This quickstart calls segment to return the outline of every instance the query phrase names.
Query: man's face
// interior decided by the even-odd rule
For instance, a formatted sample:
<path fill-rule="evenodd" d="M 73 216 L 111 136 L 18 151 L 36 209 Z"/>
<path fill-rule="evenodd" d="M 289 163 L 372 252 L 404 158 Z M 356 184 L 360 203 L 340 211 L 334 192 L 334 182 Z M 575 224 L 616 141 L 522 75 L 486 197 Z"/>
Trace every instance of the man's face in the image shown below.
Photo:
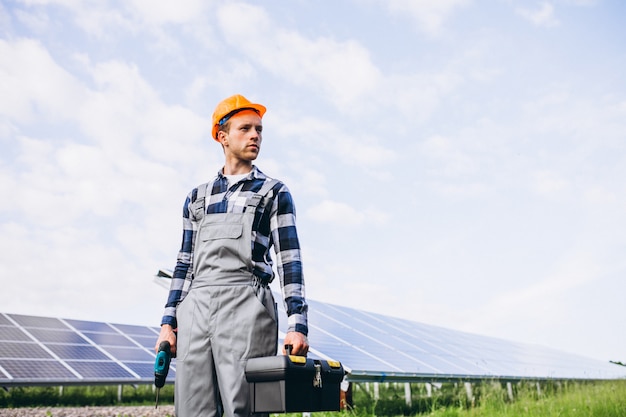
<path fill-rule="evenodd" d="M 262 139 L 262 119 L 257 113 L 251 110 L 246 110 L 232 116 L 230 120 L 230 129 L 226 132 L 220 132 L 221 141 L 223 145 L 227 157 L 232 157 L 244 161 L 252 161 L 256 159 L 260 151 Z"/>

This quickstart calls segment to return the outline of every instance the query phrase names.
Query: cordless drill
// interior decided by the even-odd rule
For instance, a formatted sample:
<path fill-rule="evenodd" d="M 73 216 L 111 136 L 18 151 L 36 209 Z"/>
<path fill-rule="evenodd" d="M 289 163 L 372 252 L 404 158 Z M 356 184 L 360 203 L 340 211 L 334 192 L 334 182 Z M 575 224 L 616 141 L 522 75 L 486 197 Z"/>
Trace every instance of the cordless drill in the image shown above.
<path fill-rule="evenodd" d="M 169 369 L 171 358 L 171 347 L 169 341 L 164 341 L 160 343 L 155 361 L 154 371 L 155 379 L 155 385 L 157 389 L 156 394 L 156 401 L 155 408 L 157 408 L 158 404 L 160 388 L 164 386 L 167 376 Z"/>

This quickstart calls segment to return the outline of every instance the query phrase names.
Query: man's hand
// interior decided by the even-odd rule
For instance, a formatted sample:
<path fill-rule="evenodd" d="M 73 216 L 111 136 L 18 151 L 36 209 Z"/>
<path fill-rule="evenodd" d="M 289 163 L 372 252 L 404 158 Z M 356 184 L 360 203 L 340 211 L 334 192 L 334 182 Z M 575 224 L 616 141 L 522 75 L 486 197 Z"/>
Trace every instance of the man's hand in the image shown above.
<path fill-rule="evenodd" d="M 176 357 L 176 334 L 171 326 L 167 324 L 163 324 L 161 327 L 161 331 L 155 346 L 155 352 L 158 353 L 159 346 L 161 342 L 166 341 L 170 342 L 170 349 L 172 357 Z"/>
<path fill-rule="evenodd" d="M 298 332 L 293 331 L 287 333 L 284 340 L 283 354 L 286 354 L 284 346 L 287 345 L 291 345 L 292 349 L 291 354 L 297 356 L 306 356 L 309 348 L 307 337 L 303 334 Z"/>

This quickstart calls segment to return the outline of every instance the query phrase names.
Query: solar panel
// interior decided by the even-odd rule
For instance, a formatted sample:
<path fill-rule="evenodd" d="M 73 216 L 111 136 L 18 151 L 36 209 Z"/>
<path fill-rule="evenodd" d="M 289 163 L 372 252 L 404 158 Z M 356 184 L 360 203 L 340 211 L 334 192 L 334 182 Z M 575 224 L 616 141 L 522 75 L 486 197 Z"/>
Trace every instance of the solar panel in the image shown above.
<path fill-rule="evenodd" d="M 27 334 L 17 328 L 13 327 L 8 327 L 12 325 L 8 321 L 7 324 L 0 324 L 0 340 L 5 341 L 10 341 L 14 342 L 27 341 L 31 340 Z"/>
<path fill-rule="evenodd" d="M 109 325 L 105 323 L 76 320 L 65 320 L 65 323 L 79 331 L 90 332 L 96 332 L 103 333 L 116 334 L 117 332 Z"/>
<path fill-rule="evenodd" d="M 150 381 L 154 381 L 154 363 L 138 362 L 123 362 L 129 368 L 142 379 L 149 379 Z M 168 380 L 170 380 L 170 376 L 168 374 Z"/>
<path fill-rule="evenodd" d="M 612 364 L 544 347 L 472 334 L 331 304 L 309 300 L 309 338 L 312 354 L 341 361 L 349 371 L 348 379 L 355 381 L 400 381 L 462 379 L 470 380 L 491 379 L 513 380 L 528 379 L 609 379 L 626 378 L 626 368 Z M 281 316 L 285 315 L 282 303 L 278 303 Z M 280 328 L 282 333 L 286 330 L 283 324 Z M 275 293 L 277 300 L 281 296 Z"/>
<path fill-rule="evenodd" d="M 44 359 L 52 359 L 52 356 L 36 343 L 10 342 L 0 342 L 0 358 L 10 358 L 33 359 L 37 358 Z"/>
<path fill-rule="evenodd" d="M 0 326 L 9 326 L 13 324 L 5 317 L 1 315 L 0 316 Z"/>
<path fill-rule="evenodd" d="M 453 379 L 475 380 L 486 379 L 516 380 L 525 379 L 609 379 L 626 378 L 626 368 L 613 364 L 579 356 L 544 347 L 477 335 L 331 304 L 309 300 L 309 327 L 310 357 L 339 360 L 349 372 L 347 378 L 351 381 L 388 381 L 411 382 L 422 380 L 432 382 Z M 0 386 L 48 384 L 111 383 L 154 383 L 154 347 L 160 328 L 154 327 L 8 314 L 0 314 Z M 286 330 L 286 313 L 279 301 L 279 338 L 283 340 Z M 174 358 L 168 378 L 169 383 L 174 381 L 176 364 Z M 275 299 L 280 300 L 280 294 L 275 294 Z"/>
<path fill-rule="evenodd" d="M 89 332 L 83 332 L 84 335 L 97 344 L 103 346 L 118 346 L 131 347 L 136 346 L 136 342 L 134 342 L 125 336 L 120 334 L 112 334 Z M 151 339 L 156 339 L 153 335 Z"/>
<path fill-rule="evenodd" d="M 58 357 L 63 360 L 71 360 L 76 359 L 94 361 L 106 361 L 108 358 L 100 350 L 95 347 L 87 345 L 57 344 L 49 344 L 47 347 Z"/>
<path fill-rule="evenodd" d="M 153 327 L 128 325 L 12 314 L 0 314 L 0 386 L 25 385 L 65 385 L 87 383 L 153 383 L 155 354 L 153 350 L 160 329 Z M 173 383 L 175 376 L 175 358 L 168 374 L 168 381 Z"/>
<path fill-rule="evenodd" d="M 68 361 L 68 364 L 78 372 L 84 379 L 91 380 L 107 380 L 105 379 L 114 380 L 131 380 L 137 377 L 119 364 L 109 361 Z M 154 378 L 154 373 L 153 375 L 152 381 Z"/>
<path fill-rule="evenodd" d="M 37 361 L 27 360 L 19 360 L 15 359 L 11 360 L 0 359 L 0 367 L 3 371 L 4 376 L 0 378 L 0 382 L 3 386 L 19 384 L 19 382 L 23 382 L 27 385 L 38 383 L 44 383 L 48 382 L 57 383 L 60 381 L 66 381 L 75 380 L 76 376 L 67 368 L 62 364 L 54 360 L 41 360 Z"/>
<path fill-rule="evenodd" d="M 128 361 L 139 362 L 148 362 L 153 366 L 154 356 L 150 353 L 146 352 L 146 350 L 141 348 L 133 347 L 128 347 L 108 346 L 103 349 L 110 354 L 114 357 L 125 363 Z"/>
<path fill-rule="evenodd" d="M 155 330 L 158 334 L 159 329 L 154 329 L 146 327 L 121 324 L 115 324 L 115 328 L 123 334 L 127 335 L 138 336 L 147 336 L 154 339 L 155 335 Z"/>
<path fill-rule="evenodd" d="M 53 318 L 22 315 L 11 315 L 11 317 L 20 327 L 25 328 L 29 328 L 58 329 L 64 330 L 68 327 L 64 325 L 60 320 Z"/>
<path fill-rule="evenodd" d="M 26 331 L 33 336 L 37 340 L 45 344 L 84 344 L 88 342 L 78 334 L 68 329 L 66 330 L 53 330 L 37 328 L 31 328 Z"/>
<path fill-rule="evenodd" d="M 138 343 L 140 346 L 144 348 L 152 351 L 154 348 L 156 340 L 157 335 L 152 335 L 154 336 L 134 336 L 132 337 L 134 341 Z"/>

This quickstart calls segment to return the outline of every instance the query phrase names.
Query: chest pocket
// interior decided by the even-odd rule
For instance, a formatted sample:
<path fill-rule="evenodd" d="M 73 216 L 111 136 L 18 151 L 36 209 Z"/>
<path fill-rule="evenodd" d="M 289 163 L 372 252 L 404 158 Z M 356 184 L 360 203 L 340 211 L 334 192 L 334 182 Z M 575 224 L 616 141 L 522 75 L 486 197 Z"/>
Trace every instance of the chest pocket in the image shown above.
<path fill-rule="evenodd" d="M 200 238 L 203 242 L 222 239 L 237 239 L 241 237 L 243 233 L 243 225 L 235 223 L 214 223 L 200 229 Z"/>

